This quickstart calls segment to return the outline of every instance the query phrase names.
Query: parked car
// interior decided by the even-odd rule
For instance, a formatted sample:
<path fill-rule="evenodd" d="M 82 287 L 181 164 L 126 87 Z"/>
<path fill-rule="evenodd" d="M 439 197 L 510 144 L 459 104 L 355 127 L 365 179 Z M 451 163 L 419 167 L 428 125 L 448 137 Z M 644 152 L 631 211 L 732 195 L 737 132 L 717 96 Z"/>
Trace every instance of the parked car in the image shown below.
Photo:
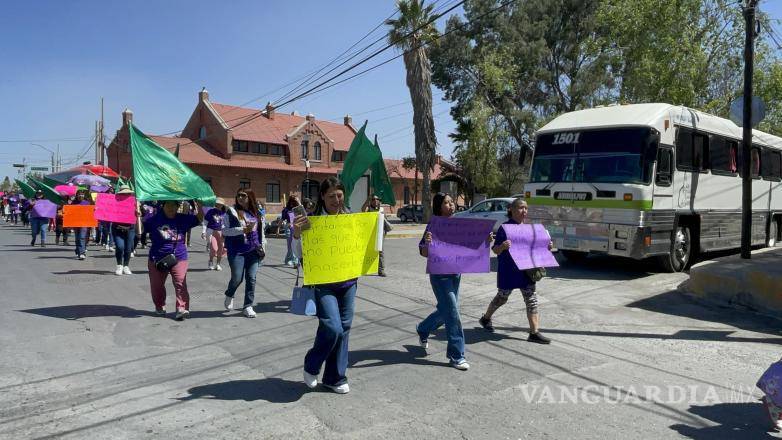
<path fill-rule="evenodd" d="M 501 224 L 507 221 L 507 212 L 509 205 L 513 202 L 514 198 L 508 198 L 493 198 L 485 200 L 464 211 L 455 213 L 453 217 L 466 218 L 491 219 L 496 221 L 493 229 L 495 232 L 499 228 Z"/>
<path fill-rule="evenodd" d="M 279 229 L 282 223 L 282 217 L 279 217 L 267 223 L 266 224 L 264 232 L 265 232 L 266 236 L 271 236 L 278 235 L 278 233 L 283 233 Z"/>
<path fill-rule="evenodd" d="M 397 211 L 397 216 L 402 223 L 404 223 L 410 220 L 418 222 L 421 222 L 423 218 L 423 209 L 422 205 L 418 204 L 414 205 L 410 204 L 404 206 Z"/>

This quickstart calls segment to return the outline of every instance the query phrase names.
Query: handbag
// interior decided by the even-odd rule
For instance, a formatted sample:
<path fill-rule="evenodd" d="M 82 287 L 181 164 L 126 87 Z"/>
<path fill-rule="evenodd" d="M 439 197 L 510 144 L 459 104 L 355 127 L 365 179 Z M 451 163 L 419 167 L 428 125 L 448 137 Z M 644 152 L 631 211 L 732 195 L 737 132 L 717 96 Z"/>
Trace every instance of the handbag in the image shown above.
<path fill-rule="evenodd" d="M 303 286 L 299 288 L 299 270 L 297 266 L 297 274 L 295 286 L 292 293 L 291 303 L 289 311 L 294 314 L 306 316 L 315 316 L 317 312 L 317 307 L 315 301 L 315 293 L 314 289 Z"/>
<path fill-rule="evenodd" d="M 260 245 L 255 248 L 255 251 L 259 258 L 259 261 L 262 261 L 265 257 L 265 250 L 264 250 L 262 245 Z"/>
<path fill-rule="evenodd" d="M 176 265 L 178 261 L 174 254 L 167 254 L 162 258 L 155 263 L 155 267 L 159 270 L 165 272 L 170 271 L 172 267 Z"/>
<path fill-rule="evenodd" d="M 528 278 L 533 282 L 538 282 L 543 278 L 546 276 L 546 269 L 541 267 L 542 268 L 538 268 L 526 269 L 525 272 Z"/>

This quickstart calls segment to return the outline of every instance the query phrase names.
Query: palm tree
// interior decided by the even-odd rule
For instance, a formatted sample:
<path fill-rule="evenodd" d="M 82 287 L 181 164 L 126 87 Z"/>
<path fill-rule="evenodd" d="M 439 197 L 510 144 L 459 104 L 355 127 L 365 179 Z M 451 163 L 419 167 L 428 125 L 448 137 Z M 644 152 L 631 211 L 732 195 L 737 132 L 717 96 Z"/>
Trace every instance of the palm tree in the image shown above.
<path fill-rule="evenodd" d="M 434 25 L 433 5 L 424 6 L 424 0 L 398 0 L 399 18 L 386 20 L 389 29 L 388 36 L 389 44 L 393 45 L 403 52 L 403 58 L 406 70 L 406 80 L 413 106 L 413 118 L 415 142 L 415 153 L 417 165 L 423 176 L 422 201 L 424 217 L 424 222 L 428 222 L 431 215 L 431 192 L 430 173 L 434 167 L 437 144 L 432 111 L 431 72 L 430 63 L 425 45 L 434 41 L 439 35 Z"/>

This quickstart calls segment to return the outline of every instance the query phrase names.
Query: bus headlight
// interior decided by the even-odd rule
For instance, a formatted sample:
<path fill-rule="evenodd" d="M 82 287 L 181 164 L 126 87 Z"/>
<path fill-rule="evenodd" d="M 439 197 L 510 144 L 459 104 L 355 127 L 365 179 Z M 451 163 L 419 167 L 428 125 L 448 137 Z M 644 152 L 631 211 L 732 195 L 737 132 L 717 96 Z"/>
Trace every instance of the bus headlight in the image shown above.
<path fill-rule="evenodd" d="M 633 200 L 633 196 L 632 193 L 625 193 L 623 198 L 625 202 L 626 201 L 631 201 Z"/>

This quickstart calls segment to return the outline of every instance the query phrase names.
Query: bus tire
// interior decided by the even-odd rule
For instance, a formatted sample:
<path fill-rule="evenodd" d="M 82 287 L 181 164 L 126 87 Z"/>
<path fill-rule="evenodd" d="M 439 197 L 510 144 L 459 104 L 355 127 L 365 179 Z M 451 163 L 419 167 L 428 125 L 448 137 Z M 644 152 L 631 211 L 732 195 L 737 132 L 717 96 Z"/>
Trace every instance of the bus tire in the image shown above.
<path fill-rule="evenodd" d="M 569 262 L 578 263 L 585 261 L 589 253 L 576 251 L 568 250 L 559 250 L 562 254 Z"/>
<path fill-rule="evenodd" d="M 769 232 L 767 240 L 767 247 L 775 247 L 777 243 L 778 234 L 779 228 L 779 221 L 776 217 L 771 220 L 769 227 Z"/>
<path fill-rule="evenodd" d="M 663 255 L 659 257 L 660 263 L 664 271 L 671 273 L 684 271 L 689 265 L 692 255 L 692 234 L 688 225 L 679 225 L 674 231 L 669 254 Z"/>

